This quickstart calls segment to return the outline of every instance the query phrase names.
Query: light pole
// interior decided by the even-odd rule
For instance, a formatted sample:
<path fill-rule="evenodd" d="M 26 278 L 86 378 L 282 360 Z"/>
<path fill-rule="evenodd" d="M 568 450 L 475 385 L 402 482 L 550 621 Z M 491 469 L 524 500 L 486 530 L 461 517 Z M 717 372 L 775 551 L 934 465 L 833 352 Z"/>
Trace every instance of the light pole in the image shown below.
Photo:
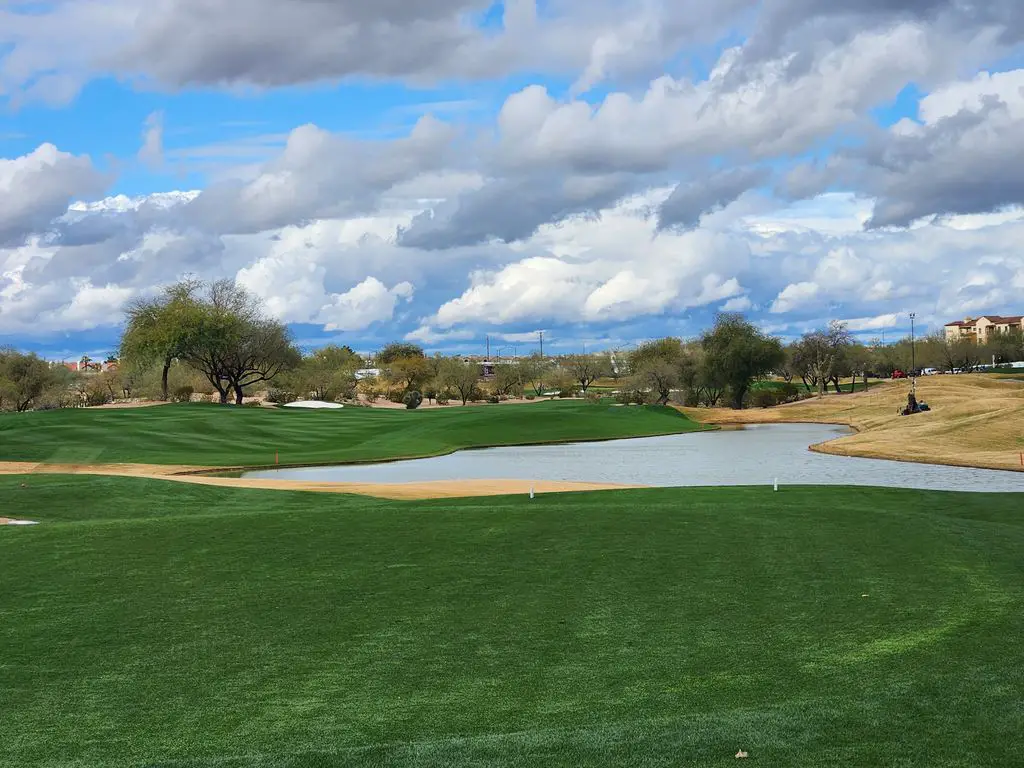
<path fill-rule="evenodd" d="M 911 334 L 912 356 L 911 376 L 912 386 L 912 391 L 916 396 L 916 377 L 917 373 L 916 364 L 916 350 L 915 325 L 916 313 L 912 311 L 909 315 L 911 322 Z"/>

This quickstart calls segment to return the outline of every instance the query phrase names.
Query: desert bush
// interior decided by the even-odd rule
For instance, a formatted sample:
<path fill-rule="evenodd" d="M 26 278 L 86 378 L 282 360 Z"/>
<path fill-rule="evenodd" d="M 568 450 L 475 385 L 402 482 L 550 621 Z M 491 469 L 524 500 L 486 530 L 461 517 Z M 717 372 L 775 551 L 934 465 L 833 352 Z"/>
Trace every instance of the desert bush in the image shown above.
<path fill-rule="evenodd" d="M 532 394 L 528 394 L 524 396 L 526 400 L 531 401 L 536 399 L 536 396 Z"/>
<path fill-rule="evenodd" d="M 778 405 L 780 401 L 779 393 L 772 389 L 757 389 L 749 393 L 745 400 L 745 405 L 757 408 L 766 408 Z"/>
<path fill-rule="evenodd" d="M 497 404 L 501 402 L 501 398 L 497 395 L 493 395 L 493 394 L 487 397 L 487 402 L 491 404 Z"/>
<path fill-rule="evenodd" d="M 194 393 L 194 388 L 190 385 L 182 385 L 175 388 L 170 394 L 170 398 L 173 402 L 182 403 L 191 402 L 192 396 Z"/>
<path fill-rule="evenodd" d="M 436 401 L 438 405 L 445 406 L 449 405 L 450 401 L 450 395 L 447 393 L 441 393 L 436 396 Z"/>
<path fill-rule="evenodd" d="M 642 405 L 647 402 L 647 394 L 641 390 L 637 389 L 623 389 L 616 393 L 614 397 L 616 402 L 625 405 L 635 404 Z"/>
<path fill-rule="evenodd" d="M 113 399 L 109 391 L 98 382 L 93 382 L 87 387 L 84 393 L 84 402 L 87 407 L 94 407 L 104 405 L 111 403 Z"/>
<path fill-rule="evenodd" d="M 404 404 L 405 393 L 401 390 L 396 389 L 388 391 L 387 396 L 388 400 L 393 403 L 400 404 Z"/>
<path fill-rule="evenodd" d="M 404 395 L 403 402 L 408 410 L 415 410 L 422 404 L 423 400 L 422 394 L 419 391 L 413 390 Z"/>
<path fill-rule="evenodd" d="M 258 408 L 262 407 L 262 403 L 256 400 L 252 400 L 247 402 L 243 402 L 243 407 L 254 407 Z"/>
<path fill-rule="evenodd" d="M 601 395 L 597 393 L 591 392 L 587 392 L 584 398 L 587 402 L 593 404 L 599 404 L 601 400 Z"/>
<path fill-rule="evenodd" d="M 296 401 L 297 397 L 295 393 L 281 388 L 270 388 L 267 393 L 267 401 L 276 404 L 288 404 Z"/>

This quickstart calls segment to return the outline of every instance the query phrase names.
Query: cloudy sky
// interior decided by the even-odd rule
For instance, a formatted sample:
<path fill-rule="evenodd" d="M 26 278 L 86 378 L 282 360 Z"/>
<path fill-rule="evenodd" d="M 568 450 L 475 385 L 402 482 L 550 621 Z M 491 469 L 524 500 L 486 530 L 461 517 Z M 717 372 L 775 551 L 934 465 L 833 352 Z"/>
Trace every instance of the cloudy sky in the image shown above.
<path fill-rule="evenodd" d="M 123 303 L 185 275 L 234 278 L 265 299 L 305 346 L 337 340 L 364 351 L 401 337 L 433 349 L 475 351 L 485 342 L 529 352 L 543 329 L 547 347 L 568 351 L 666 335 L 695 336 L 721 310 L 742 311 L 770 331 L 788 337 L 837 318 L 867 337 L 904 332 L 910 311 L 931 327 L 974 312 L 1021 313 L 1024 283 L 1024 3 L 1014 0 L 504 0 L 0 0 L 0 341 L 58 357 L 108 351 L 116 344 Z"/>

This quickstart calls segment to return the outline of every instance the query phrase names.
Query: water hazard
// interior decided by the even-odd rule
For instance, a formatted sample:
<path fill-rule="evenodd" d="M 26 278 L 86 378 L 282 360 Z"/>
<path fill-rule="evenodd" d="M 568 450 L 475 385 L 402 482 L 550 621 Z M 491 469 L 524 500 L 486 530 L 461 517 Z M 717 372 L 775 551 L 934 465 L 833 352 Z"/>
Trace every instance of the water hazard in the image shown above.
<path fill-rule="evenodd" d="M 302 468 L 247 472 L 244 477 L 363 483 L 385 483 L 482 479 L 506 479 L 591 482 L 666 487 L 687 486 L 769 485 L 777 479 L 780 485 L 847 485 L 986 492 L 1024 491 L 1024 473 L 908 463 L 874 459 L 848 458 L 810 452 L 808 446 L 851 433 L 844 427 L 810 424 L 784 424 L 780 425 L 752 425 L 742 429 L 605 442 L 494 448 L 462 451 L 442 457 L 376 464 Z"/>

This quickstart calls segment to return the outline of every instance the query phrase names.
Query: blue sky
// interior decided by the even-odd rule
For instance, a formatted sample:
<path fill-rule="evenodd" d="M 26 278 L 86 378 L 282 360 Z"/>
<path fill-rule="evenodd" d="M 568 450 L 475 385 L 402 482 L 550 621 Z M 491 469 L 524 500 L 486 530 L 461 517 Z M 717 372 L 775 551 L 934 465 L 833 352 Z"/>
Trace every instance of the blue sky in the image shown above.
<path fill-rule="evenodd" d="M 841 16 L 824 0 L 784 0 L 768 5 L 735 0 L 710 8 L 693 0 L 574 0 L 381 4 L 285 2 L 91 0 L 84 2 L 9 3 L 0 13 L 0 342 L 58 357 L 105 353 L 116 346 L 122 306 L 186 275 L 235 279 L 262 298 L 306 347 L 335 340 L 365 351 L 402 337 L 439 350 L 471 350 L 545 332 L 551 350 L 616 346 L 667 334 L 695 336 L 722 310 L 740 310 L 771 332 L 790 338 L 839 318 L 864 338 L 905 333 L 913 310 L 926 330 L 970 313 L 1022 313 L 1021 201 L 1024 189 L 1011 171 L 1024 156 L 1020 18 L 1012 3 L 996 0 L 982 15 L 951 1 L 918 18 L 911 3 L 850 3 Z"/>

